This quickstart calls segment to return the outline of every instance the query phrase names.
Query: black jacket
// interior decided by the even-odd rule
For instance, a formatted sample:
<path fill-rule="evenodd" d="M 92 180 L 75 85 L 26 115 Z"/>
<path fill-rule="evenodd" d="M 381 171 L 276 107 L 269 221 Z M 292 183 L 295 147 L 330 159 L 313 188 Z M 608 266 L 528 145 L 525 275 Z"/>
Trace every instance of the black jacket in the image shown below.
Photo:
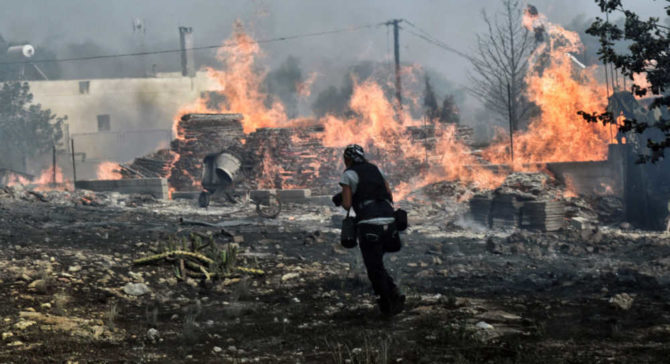
<path fill-rule="evenodd" d="M 393 208 L 391 204 L 392 197 L 387 191 L 384 178 L 377 166 L 368 162 L 362 162 L 354 165 L 346 170 L 352 170 L 357 173 L 359 180 L 356 191 L 352 197 L 352 206 L 356 214 L 358 221 L 381 217 L 393 217 Z"/>

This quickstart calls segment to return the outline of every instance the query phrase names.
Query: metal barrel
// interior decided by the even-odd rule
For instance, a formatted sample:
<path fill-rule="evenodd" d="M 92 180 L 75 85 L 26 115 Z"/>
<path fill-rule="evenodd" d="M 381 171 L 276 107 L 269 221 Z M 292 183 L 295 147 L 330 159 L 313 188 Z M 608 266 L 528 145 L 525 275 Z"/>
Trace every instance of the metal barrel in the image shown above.
<path fill-rule="evenodd" d="M 241 165 L 241 161 L 235 156 L 229 153 L 224 152 L 219 155 L 216 159 L 216 174 L 221 184 L 229 184 L 233 182 L 237 176 L 239 172 Z"/>
<path fill-rule="evenodd" d="M 241 160 L 231 153 L 223 152 L 206 155 L 203 161 L 202 179 L 201 183 L 203 187 L 211 192 L 213 192 L 219 188 L 228 186 L 237 178 L 241 167 Z"/>

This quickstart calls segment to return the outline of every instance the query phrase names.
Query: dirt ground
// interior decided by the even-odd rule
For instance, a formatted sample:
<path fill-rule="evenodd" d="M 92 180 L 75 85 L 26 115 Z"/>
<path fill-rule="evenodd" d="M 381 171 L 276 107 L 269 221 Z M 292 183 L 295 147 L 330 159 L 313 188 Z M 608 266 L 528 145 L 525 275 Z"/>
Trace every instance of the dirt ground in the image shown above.
<path fill-rule="evenodd" d="M 606 229 L 579 231 L 571 228 L 555 233 L 477 231 L 441 221 L 439 215 L 422 215 L 410 209 L 411 227 L 405 235 L 403 251 L 386 256 L 386 264 L 407 296 L 407 310 L 390 320 L 378 314 L 358 251 L 338 247 L 337 210 L 326 206 L 286 206 L 277 219 L 260 219 L 250 203 L 197 209 L 194 202 L 132 199 L 98 202 L 57 192 L 48 195 L 0 196 L 0 331 L 2 335 L 0 362 L 86 362 L 363 363 L 653 363 L 666 362 L 670 352 L 670 236 L 662 234 Z M 238 266 L 264 270 L 264 274 L 237 274 L 212 282 L 196 279 L 177 280 L 173 264 L 133 265 L 131 260 L 149 255 L 164 242 L 181 240 L 194 232 L 212 236 L 217 244 L 238 243 Z M 150 291 L 136 297 L 123 291 L 127 283 L 143 283 Z M 193 225 L 192 221 L 223 223 L 215 226 Z"/>

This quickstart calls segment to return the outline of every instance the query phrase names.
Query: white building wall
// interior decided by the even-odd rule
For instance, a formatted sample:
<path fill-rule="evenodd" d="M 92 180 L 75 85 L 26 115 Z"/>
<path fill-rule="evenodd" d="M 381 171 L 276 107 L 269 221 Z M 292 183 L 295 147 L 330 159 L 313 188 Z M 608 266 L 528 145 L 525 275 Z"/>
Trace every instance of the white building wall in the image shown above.
<path fill-rule="evenodd" d="M 59 116 L 67 115 L 69 133 L 75 141 L 76 152 L 86 153 L 87 160 L 107 160 L 123 162 L 167 146 L 174 118 L 179 109 L 194 102 L 203 92 L 217 89 L 217 84 L 208 78 L 206 72 L 198 72 L 194 78 L 184 77 L 179 73 L 161 74 L 152 78 L 135 78 L 45 81 L 30 81 L 30 89 L 34 96 L 34 102 L 39 103 Z M 97 115 L 110 115 L 110 132 L 98 132 Z M 79 89 L 82 82 L 88 82 L 88 92 Z"/>

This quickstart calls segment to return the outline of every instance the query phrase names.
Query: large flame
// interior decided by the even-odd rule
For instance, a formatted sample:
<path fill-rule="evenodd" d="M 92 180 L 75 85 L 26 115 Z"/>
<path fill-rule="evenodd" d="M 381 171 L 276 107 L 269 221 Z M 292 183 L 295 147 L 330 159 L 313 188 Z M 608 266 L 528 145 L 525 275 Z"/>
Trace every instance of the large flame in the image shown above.
<path fill-rule="evenodd" d="M 355 81 L 349 107 L 352 112 L 343 117 L 328 115 L 311 123 L 323 125 L 323 131 L 320 136 L 323 147 L 340 148 L 351 143 L 362 144 L 396 183 L 396 193 L 401 198 L 420 187 L 439 181 L 457 181 L 484 189 L 495 188 L 503 182 L 506 172 L 494 168 L 491 164 L 506 164 L 510 163 L 508 141 L 502 140 L 484 151 L 481 158 L 476 157 L 470 148 L 458 140 L 456 127 L 413 118 L 408 110 L 402 110 L 388 98 L 379 82 L 368 80 Z M 606 159 L 609 130 L 603 126 L 585 123 L 576 112 L 582 110 L 590 112 L 605 110 L 607 100 L 605 86 L 596 81 L 593 68 L 582 70 L 574 66 L 571 53 L 578 52 L 582 47 L 577 34 L 550 23 L 543 16 L 526 13 L 523 22 L 530 30 L 543 28 L 548 40 L 538 46 L 531 58 L 527 79 L 527 97 L 540 108 L 539 116 L 534 118 L 527 130 L 514 133 L 514 170 L 529 169 L 529 165 L 550 162 L 600 160 Z M 196 112 L 239 113 L 245 115 L 242 123 L 244 132 L 248 134 L 264 127 L 297 127 L 306 123 L 304 119 L 288 119 L 281 103 L 263 92 L 262 81 L 266 73 L 258 69 L 256 61 L 262 54 L 259 44 L 245 33 L 241 25 L 236 23 L 233 34 L 223 45 L 217 54 L 223 65 L 222 70 L 208 69 L 208 74 L 218 85 L 216 98 L 202 98 L 180 110 L 175 119 L 174 133 L 177 139 L 185 139 L 178 122 L 183 114 Z M 261 185 L 268 186 L 274 184 L 284 171 L 268 157 L 263 159 Z M 425 141 L 418 141 L 411 137 L 408 128 L 416 128 L 429 123 L 435 130 L 435 140 L 429 148 Z M 298 87 L 300 95 L 307 95 L 314 75 Z M 403 94 L 404 99 L 420 105 L 418 95 Z M 319 170 L 312 157 L 309 167 L 315 171 Z M 172 167 L 181 157 L 175 154 Z M 403 69 L 403 74 L 412 74 Z"/>
<path fill-rule="evenodd" d="M 587 124 L 577 113 L 581 111 L 593 112 L 605 110 L 607 105 L 607 93 L 605 85 L 599 83 L 595 77 L 595 67 L 584 69 L 575 66 L 571 53 L 580 51 L 583 47 L 577 33 L 568 31 L 560 26 L 549 22 L 541 14 L 533 15 L 526 11 L 524 15 L 524 25 L 530 30 L 543 29 L 547 41 L 540 44 L 531 56 L 527 77 L 528 88 L 526 92 L 528 99 L 539 107 L 541 113 L 531 121 L 527 131 L 514 133 L 514 168 L 519 170 L 533 167 L 525 164 L 533 163 L 603 160 L 607 158 L 607 146 L 611 137 L 609 129 L 599 124 Z M 483 155 L 490 161 L 496 163 L 509 163 L 510 157 L 508 141 L 491 146 Z"/>
<path fill-rule="evenodd" d="M 355 84 L 350 106 L 357 116 L 346 119 L 340 119 L 333 116 L 326 117 L 324 121 L 325 130 L 323 134 L 323 144 L 332 147 L 341 147 L 351 143 L 370 146 L 381 155 L 380 162 L 388 166 L 387 160 L 404 161 L 396 166 L 391 162 L 391 172 L 403 173 L 394 169 L 401 169 L 405 166 L 416 170 L 416 164 L 427 163 L 422 173 L 398 184 L 396 188 L 397 199 L 402 199 L 413 190 L 438 181 L 459 180 L 464 183 L 471 183 L 481 188 L 494 188 L 504 180 L 504 176 L 496 175 L 493 170 L 486 169 L 473 155 L 470 148 L 457 139 L 455 125 L 436 125 L 436 143 L 432 151 L 427 151 L 426 146 L 413 140 L 408 135 L 407 128 L 421 125 L 422 121 L 412 119 L 409 113 L 403 112 L 398 116 L 393 104 L 384 95 L 381 86 L 371 81 Z"/>
<path fill-rule="evenodd" d="M 259 128 L 285 126 L 288 120 L 282 104 L 276 100 L 268 100 L 268 95 L 262 91 L 262 82 L 266 73 L 258 71 L 256 67 L 256 59 L 263 55 L 259 45 L 250 35 L 245 32 L 241 23 L 236 21 L 232 36 L 225 41 L 217 53 L 217 57 L 222 63 L 222 69 L 207 68 L 208 76 L 218 84 L 217 91 L 221 99 L 216 108 L 212 108 L 213 104 L 212 100 L 203 98 L 199 99 L 192 105 L 187 106 L 178 111 L 173 130 L 178 136 L 178 123 L 182 115 L 189 113 L 207 112 L 212 113 L 242 113 L 245 117 L 242 122 L 244 133 L 250 133 Z M 301 92 L 307 92 L 305 84 Z"/>
<path fill-rule="evenodd" d="M 65 180 L 62 170 L 59 166 L 55 166 L 55 174 L 54 171 L 54 167 L 48 168 L 42 171 L 38 177 L 31 182 L 33 184 L 40 185 L 61 184 L 68 182 L 70 182 Z"/>

